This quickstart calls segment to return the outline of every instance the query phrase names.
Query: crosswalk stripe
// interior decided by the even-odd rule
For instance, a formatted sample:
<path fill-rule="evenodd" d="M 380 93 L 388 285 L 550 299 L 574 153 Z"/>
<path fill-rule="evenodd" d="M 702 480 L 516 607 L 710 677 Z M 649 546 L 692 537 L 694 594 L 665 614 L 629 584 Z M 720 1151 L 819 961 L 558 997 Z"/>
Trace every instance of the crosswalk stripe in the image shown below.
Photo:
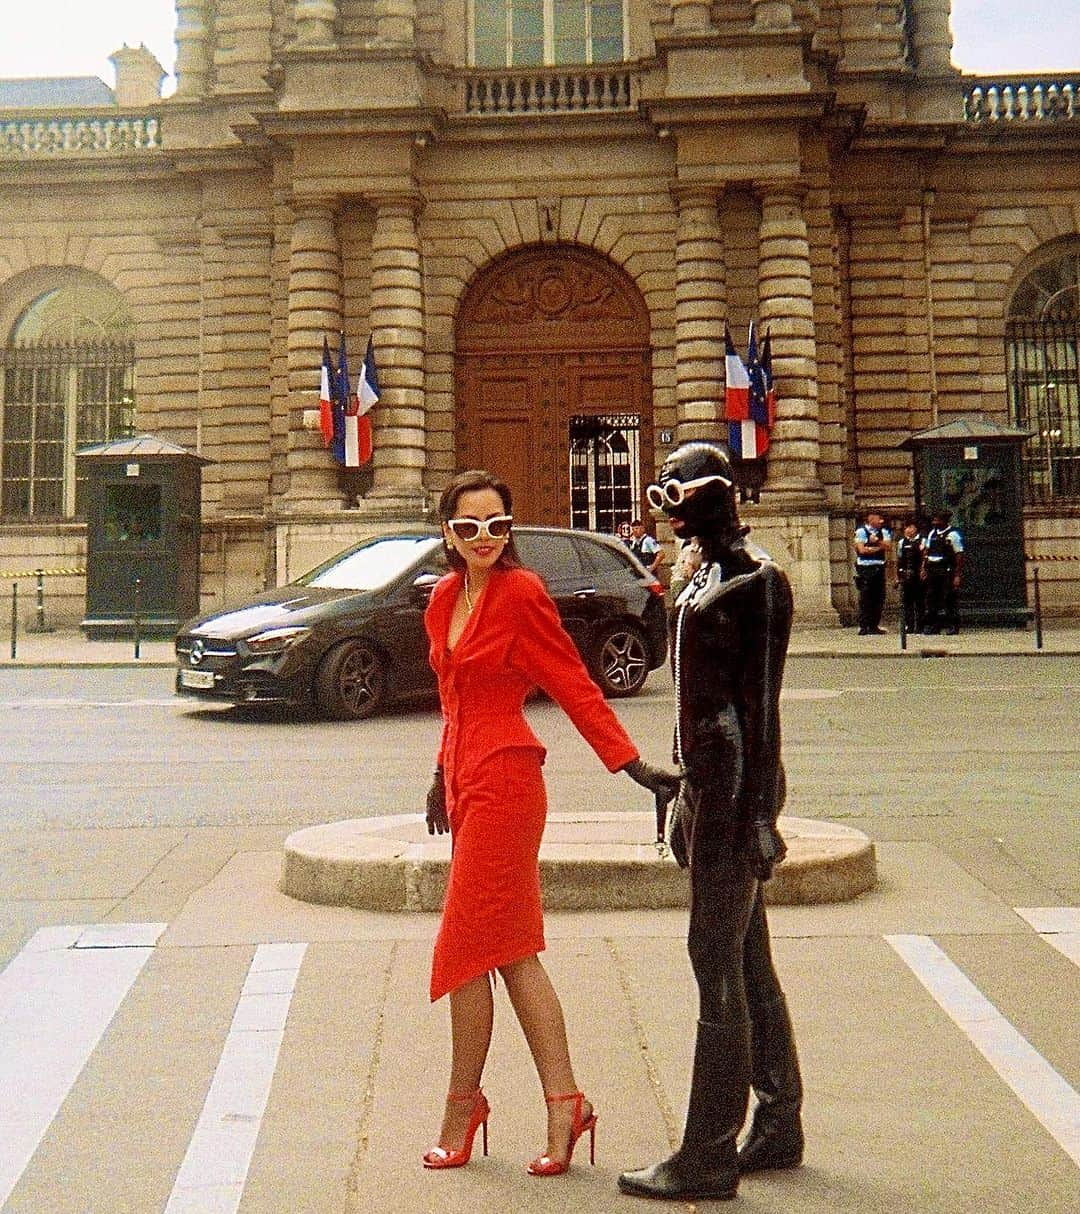
<path fill-rule="evenodd" d="M 303 943 L 260 944 L 255 952 L 204 1106 L 172 1189 L 164 1214 L 233 1214 L 239 1206 L 275 1070 L 294 988 L 307 946 Z"/>
<path fill-rule="evenodd" d="M 1015 908 L 1017 913 L 1035 929 L 1043 940 L 1059 951 L 1075 965 L 1080 966 L 1080 907 L 1053 907 L 1051 908 Z"/>
<path fill-rule="evenodd" d="M 1080 1166 L 1080 1095 L 1044 1059 L 929 937 L 920 935 L 886 935 L 886 939 L 936 1001 L 965 1034 L 1003 1080 L 1078 1166 Z"/>
<path fill-rule="evenodd" d="M 94 944 L 92 926 L 76 925 L 39 929 L 0 974 L 0 1207 L 6 1202 L 49 1126 L 150 955 L 165 924 L 115 925 L 98 932 L 99 943 Z M 120 943 L 127 928 L 138 928 L 139 945 Z"/>

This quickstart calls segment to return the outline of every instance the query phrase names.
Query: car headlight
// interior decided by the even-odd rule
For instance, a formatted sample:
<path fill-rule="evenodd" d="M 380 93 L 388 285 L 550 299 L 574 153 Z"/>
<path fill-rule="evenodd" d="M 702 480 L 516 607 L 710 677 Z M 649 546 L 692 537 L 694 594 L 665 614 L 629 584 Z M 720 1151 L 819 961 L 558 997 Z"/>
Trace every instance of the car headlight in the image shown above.
<path fill-rule="evenodd" d="M 304 627 L 288 627 L 267 630 L 248 639 L 244 642 L 249 651 L 256 654 L 276 653 L 284 651 L 309 634 L 312 629 Z"/>

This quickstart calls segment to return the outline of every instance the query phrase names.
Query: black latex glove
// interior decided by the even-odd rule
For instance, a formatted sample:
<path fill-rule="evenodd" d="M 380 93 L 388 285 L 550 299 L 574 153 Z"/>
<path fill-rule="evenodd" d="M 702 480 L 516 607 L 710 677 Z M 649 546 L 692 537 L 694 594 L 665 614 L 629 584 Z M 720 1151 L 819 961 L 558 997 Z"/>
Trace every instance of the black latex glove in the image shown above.
<path fill-rule="evenodd" d="M 787 852 L 786 844 L 773 824 L 769 822 L 757 822 L 748 824 L 744 852 L 748 864 L 755 877 L 764 882 L 771 877 L 774 866 L 783 860 Z"/>
<path fill-rule="evenodd" d="M 433 781 L 426 798 L 426 822 L 429 835 L 449 833 L 450 827 L 447 813 L 444 774 L 441 766 L 434 771 Z"/>
<path fill-rule="evenodd" d="M 680 781 L 680 774 L 648 764 L 639 758 L 620 768 L 638 784 L 652 792 L 657 797 L 663 797 L 668 801 L 677 792 Z"/>

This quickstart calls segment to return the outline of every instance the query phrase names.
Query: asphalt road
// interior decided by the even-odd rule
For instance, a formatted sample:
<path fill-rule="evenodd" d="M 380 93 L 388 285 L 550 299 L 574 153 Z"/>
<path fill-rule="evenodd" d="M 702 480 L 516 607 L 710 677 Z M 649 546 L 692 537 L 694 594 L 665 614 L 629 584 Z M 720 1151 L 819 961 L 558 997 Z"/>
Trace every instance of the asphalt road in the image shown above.
<path fill-rule="evenodd" d="M 0 829 L 45 830 L 254 826 L 289 828 L 339 818 L 417 811 L 421 808 L 438 739 L 439 719 L 434 707 L 407 709 L 361 723 L 322 722 L 268 711 L 208 708 L 172 695 L 170 671 L 157 669 L 43 670 L 0 670 Z M 784 746 L 790 789 L 788 813 L 848 822 L 877 838 L 925 840 L 997 850 L 1069 900 L 1080 896 L 1077 850 L 1080 661 L 1073 658 L 1002 657 L 991 659 L 792 659 L 785 679 Z M 553 810 L 648 808 L 635 786 L 607 775 L 556 706 L 541 700 L 528 708 L 536 731 L 550 748 L 546 776 Z M 673 698 L 667 671 L 658 671 L 641 697 L 614 706 L 647 758 L 664 763 L 669 753 Z"/>

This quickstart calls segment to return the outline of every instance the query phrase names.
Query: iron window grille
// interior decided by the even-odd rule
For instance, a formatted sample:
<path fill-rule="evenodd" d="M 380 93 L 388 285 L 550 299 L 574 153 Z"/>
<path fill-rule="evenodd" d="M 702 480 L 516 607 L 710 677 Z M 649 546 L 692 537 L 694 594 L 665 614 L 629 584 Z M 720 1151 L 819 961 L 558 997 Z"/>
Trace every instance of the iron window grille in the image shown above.
<path fill-rule="evenodd" d="M 1033 506 L 1080 501 L 1080 375 L 1078 371 L 1078 348 L 1080 344 L 1080 325 L 1074 320 L 1011 320 L 1006 329 L 1007 376 L 1011 412 L 1016 425 L 1032 432 L 1024 451 L 1026 503 Z"/>
<path fill-rule="evenodd" d="M 640 512 L 640 417 L 635 414 L 573 416 L 570 420 L 570 485 L 571 527 L 613 534 L 620 523 L 628 522 Z"/>
<path fill-rule="evenodd" d="M 48 342 L 0 347 L 0 517 L 8 521 L 50 521 L 76 517 L 82 514 L 83 479 L 76 476 L 75 451 L 80 447 L 127 435 L 134 432 L 134 346 L 125 342 L 73 343 Z"/>

